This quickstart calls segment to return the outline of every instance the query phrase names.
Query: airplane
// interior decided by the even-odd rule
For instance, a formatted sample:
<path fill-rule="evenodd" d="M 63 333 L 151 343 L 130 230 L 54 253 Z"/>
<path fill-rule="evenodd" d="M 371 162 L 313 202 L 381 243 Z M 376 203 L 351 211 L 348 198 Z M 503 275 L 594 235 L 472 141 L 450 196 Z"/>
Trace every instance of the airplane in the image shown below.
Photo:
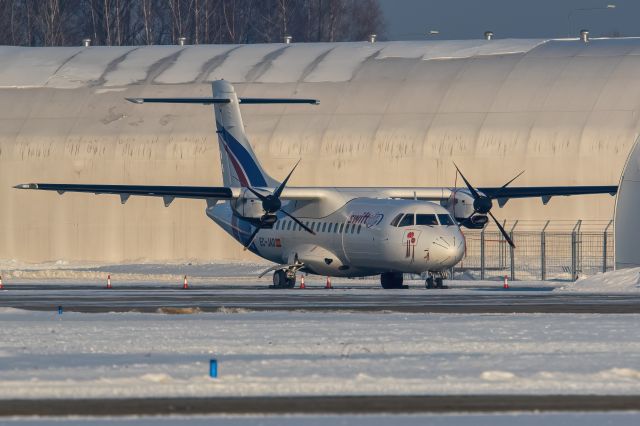
<path fill-rule="evenodd" d="M 249 251 L 276 264 L 259 276 L 273 272 L 273 288 L 294 288 L 298 272 L 333 277 L 357 277 L 379 275 L 383 289 L 407 288 L 403 284 L 403 273 L 424 274 L 426 288 L 442 288 L 448 271 L 465 256 L 465 239 L 460 227 L 481 229 L 492 219 L 508 244 L 515 248 L 514 242 L 491 211 L 495 199 L 501 208 L 508 199 L 540 197 L 545 205 L 554 196 L 617 193 L 617 186 L 508 187 L 520 174 L 501 187 L 475 188 L 455 165 L 466 187 L 291 187 L 287 185 L 296 167 L 280 182 L 271 177 L 259 163 L 246 136 L 239 105 L 264 104 L 320 104 L 314 99 L 268 98 L 238 98 L 232 84 L 224 80 L 212 81 L 212 98 L 126 98 L 135 104 L 158 103 L 213 105 L 224 187 L 117 185 L 34 183 L 15 185 L 19 189 L 119 195 L 123 204 L 132 196 L 162 197 L 167 207 L 177 198 L 206 199 L 206 215 Z"/>

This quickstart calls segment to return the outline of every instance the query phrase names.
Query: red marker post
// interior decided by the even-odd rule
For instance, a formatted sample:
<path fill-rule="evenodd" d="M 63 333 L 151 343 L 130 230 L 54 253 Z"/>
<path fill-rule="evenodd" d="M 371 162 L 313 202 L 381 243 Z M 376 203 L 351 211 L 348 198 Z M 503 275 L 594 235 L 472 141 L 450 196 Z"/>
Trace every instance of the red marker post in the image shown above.
<path fill-rule="evenodd" d="M 329 276 L 327 276 L 326 284 L 325 289 L 331 289 L 333 288 L 331 282 L 331 280 Z"/>
<path fill-rule="evenodd" d="M 106 288 L 109 289 L 113 288 L 112 287 L 111 282 L 111 278 L 110 273 L 107 278 L 107 284 Z"/>

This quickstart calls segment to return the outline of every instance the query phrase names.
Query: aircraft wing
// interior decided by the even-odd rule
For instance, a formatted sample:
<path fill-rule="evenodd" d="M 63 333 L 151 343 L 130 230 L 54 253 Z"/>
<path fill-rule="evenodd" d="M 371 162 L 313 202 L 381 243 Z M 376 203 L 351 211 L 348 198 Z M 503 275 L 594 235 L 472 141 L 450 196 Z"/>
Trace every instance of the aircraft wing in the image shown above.
<path fill-rule="evenodd" d="M 29 183 L 16 185 L 15 188 L 22 189 L 54 191 L 59 193 L 72 192 L 99 194 L 119 194 L 123 203 L 130 196 L 145 196 L 162 197 L 167 206 L 176 198 L 228 200 L 238 198 L 242 192 L 242 188 L 190 186 L 113 185 L 82 184 Z M 282 192 L 282 200 L 345 202 L 354 197 L 416 199 L 433 201 L 446 200 L 451 196 L 453 188 L 441 187 L 289 187 Z M 477 188 L 489 198 L 497 199 L 501 206 L 512 198 L 531 198 L 540 197 L 545 204 L 554 196 L 605 194 L 616 195 L 618 186 L 552 186 L 548 187 L 493 187 Z"/>
<path fill-rule="evenodd" d="M 54 191 L 60 194 L 68 192 L 74 192 L 98 194 L 115 194 L 120 195 L 122 204 L 131 196 L 145 196 L 162 197 L 167 206 L 176 198 L 207 199 L 211 200 L 230 199 L 235 198 L 233 194 L 232 188 L 222 187 L 178 186 L 157 186 L 135 185 L 109 185 L 87 184 L 62 184 L 40 183 L 19 184 L 13 188 L 20 189 Z"/>
<path fill-rule="evenodd" d="M 618 186 L 553 186 L 551 187 L 518 187 L 478 188 L 478 190 L 485 194 L 487 197 L 498 200 L 498 204 L 502 207 L 509 199 L 518 198 L 531 198 L 540 197 L 545 205 L 547 204 L 552 197 L 557 196 L 587 195 L 600 194 L 604 194 L 615 195 L 618 190 Z"/>

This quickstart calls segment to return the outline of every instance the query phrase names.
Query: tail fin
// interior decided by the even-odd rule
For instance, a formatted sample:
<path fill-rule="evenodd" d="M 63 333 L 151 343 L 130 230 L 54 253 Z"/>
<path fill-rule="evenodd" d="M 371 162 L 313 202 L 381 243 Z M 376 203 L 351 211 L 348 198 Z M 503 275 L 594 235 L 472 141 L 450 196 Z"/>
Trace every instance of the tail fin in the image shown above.
<path fill-rule="evenodd" d="M 319 101 L 312 99 L 280 98 L 238 98 L 232 85 L 223 79 L 212 82 L 213 98 L 125 98 L 134 104 L 153 103 L 193 104 L 214 105 L 216 124 L 221 158 L 224 186 L 229 187 L 239 186 L 246 187 L 276 187 L 280 184 L 268 175 L 262 168 L 256 158 L 246 137 L 243 123 L 238 104 L 307 104 L 318 105 Z"/>
<path fill-rule="evenodd" d="M 279 184 L 265 172 L 258 161 L 247 139 L 240 111 L 238 98 L 232 85 L 225 80 L 219 80 L 212 83 L 213 97 L 217 99 L 230 99 L 229 103 L 214 104 L 216 124 L 222 167 L 224 185 L 230 187 L 238 186 L 245 187 L 274 187 Z"/>

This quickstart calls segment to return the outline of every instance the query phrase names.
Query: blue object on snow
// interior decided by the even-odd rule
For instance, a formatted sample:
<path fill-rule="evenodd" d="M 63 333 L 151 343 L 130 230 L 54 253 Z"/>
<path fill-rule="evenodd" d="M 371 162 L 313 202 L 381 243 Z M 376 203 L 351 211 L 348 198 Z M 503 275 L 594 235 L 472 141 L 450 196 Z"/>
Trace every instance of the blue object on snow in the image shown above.
<path fill-rule="evenodd" d="M 210 362 L 210 377 L 213 378 L 217 378 L 218 372 L 217 360 L 215 359 L 211 359 Z"/>
<path fill-rule="evenodd" d="M 63 308 L 62 306 L 58 306 L 58 314 L 61 315 L 63 314 Z"/>

